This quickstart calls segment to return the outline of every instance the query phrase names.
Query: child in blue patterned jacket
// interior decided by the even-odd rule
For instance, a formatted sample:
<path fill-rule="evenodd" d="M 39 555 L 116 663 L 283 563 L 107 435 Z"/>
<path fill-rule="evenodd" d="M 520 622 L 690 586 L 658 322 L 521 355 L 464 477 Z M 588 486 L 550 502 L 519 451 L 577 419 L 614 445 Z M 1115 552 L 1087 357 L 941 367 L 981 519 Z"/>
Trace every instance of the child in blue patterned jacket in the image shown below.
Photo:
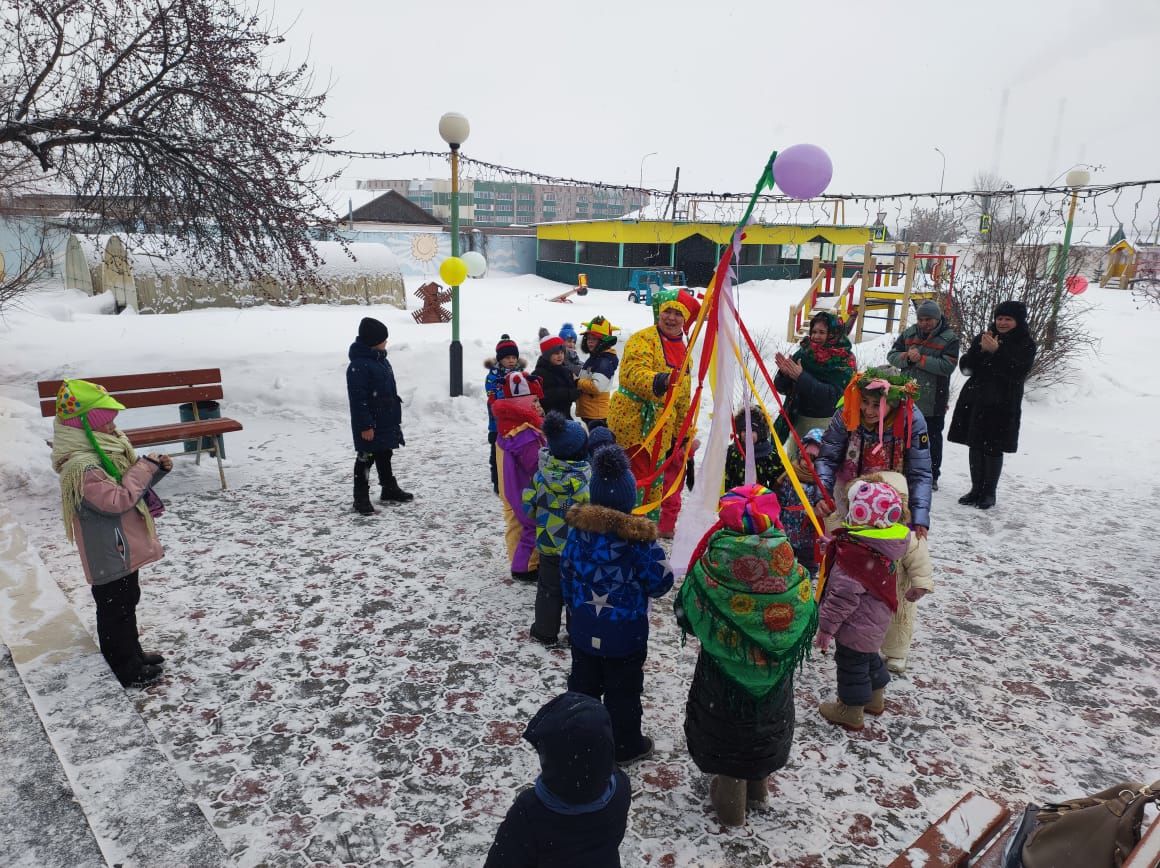
<path fill-rule="evenodd" d="M 636 484 L 623 448 L 611 444 L 596 451 L 592 458 L 591 503 L 573 506 L 565 516 L 570 529 L 561 560 L 562 591 L 568 608 L 572 658 L 569 689 L 602 699 L 612 720 L 617 763 L 625 764 L 649 757 L 653 750 L 653 740 L 641 733 L 643 666 L 647 655 L 649 599 L 663 596 L 673 585 L 674 577 L 663 548 L 657 542 L 657 525 L 646 517 L 630 514 L 636 503 Z"/>

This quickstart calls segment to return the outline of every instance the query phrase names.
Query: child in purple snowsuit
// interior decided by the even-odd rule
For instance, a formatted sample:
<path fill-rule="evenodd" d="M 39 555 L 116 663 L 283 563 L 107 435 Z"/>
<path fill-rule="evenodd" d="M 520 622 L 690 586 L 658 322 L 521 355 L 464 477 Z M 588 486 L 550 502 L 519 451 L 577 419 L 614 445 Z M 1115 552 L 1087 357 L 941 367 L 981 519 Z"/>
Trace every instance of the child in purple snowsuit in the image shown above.
<path fill-rule="evenodd" d="M 539 379 L 521 372 L 510 372 L 504 379 L 500 398 L 491 406 L 497 425 L 497 465 L 499 488 L 505 519 L 505 539 L 511 564 L 511 576 L 518 581 L 536 582 L 538 575 L 539 556 L 535 545 L 536 521 L 523 504 L 523 490 L 530 486 L 539 464 L 539 450 L 547 443 L 542 431 L 543 420 L 539 399 L 543 392 Z"/>

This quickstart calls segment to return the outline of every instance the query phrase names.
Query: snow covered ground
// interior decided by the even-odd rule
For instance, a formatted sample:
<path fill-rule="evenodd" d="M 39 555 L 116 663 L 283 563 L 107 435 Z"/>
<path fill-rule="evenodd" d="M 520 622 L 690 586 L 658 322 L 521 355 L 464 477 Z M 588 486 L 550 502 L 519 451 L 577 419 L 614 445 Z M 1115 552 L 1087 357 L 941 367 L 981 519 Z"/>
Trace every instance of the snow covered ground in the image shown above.
<path fill-rule="evenodd" d="M 504 554 L 501 513 L 488 481 L 482 362 L 506 330 L 534 362 L 536 329 L 605 314 L 628 332 L 650 322 L 650 311 L 598 290 L 568 306 L 546 302 L 563 287 L 528 275 L 472 281 L 462 292 L 467 397 L 447 399 L 447 325 L 415 325 L 408 313 L 390 308 L 332 307 L 198 311 L 166 316 L 102 315 L 102 301 L 73 293 L 38 294 L 0 323 L 0 487 L 3 499 L 90 634 L 95 631 L 91 598 L 59 522 L 57 482 L 43 441 L 51 429 L 36 408 L 37 379 L 221 366 L 225 387 L 224 411 L 246 427 L 227 438 L 229 492 L 220 492 L 214 465 L 181 460 L 160 491 L 170 510 L 158 524 L 168 558 L 144 570 L 140 617 L 146 642 L 168 656 L 167 677 L 130 697 L 159 747 L 237 864 L 477 865 L 516 792 L 536 776 L 535 753 L 519 739 L 525 722 L 543 702 L 565 688 L 569 657 L 527 641 L 534 589 L 511 583 Z M 853 737 L 822 723 L 814 706 L 833 693 L 833 658 L 813 658 L 797 679 L 798 728 L 790 766 L 774 777 L 771 807 L 734 832 L 717 825 L 707 804 L 707 781 L 688 760 L 680 724 L 696 643 L 682 644 L 667 598 L 655 606 L 644 701 L 646 731 L 657 739 L 657 756 L 628 770 L 636 794 L 622 856 L 626 865 L 885 865 L 968 788 L 1014 802 L 1086 793 L 1124 778 L 1160 778 L 1160 654 L 1153 637 L 1160 618 L 1160 471 L 1154 461 L 1160 390 L 1147 375 L 1160 309 L 1138 310 L 1125 294 L 1092 288 L 1084 297 L 1103 349 L 1078 367 L 1073 386 L 1028 395 L 1019 456 L 1009 456 L 998 508 L 986 514 L 954 503 L 965 486 L 965 450 L 948 445 L 942 491 L 935 495 L 931 541 L 939 590 L 923 602 L 911 670 L 888 690 L 887 714 Z M 352 457 L 343 372 L 358 318 L 369 313 L 387 321 L 409 445 L 396 455 L 396 473 L 417 500 L 363 519 L 349 511 Z M 788 306 L 805 288 L 800 281 L 743 285 L 742 314 L 779 347 Z M 125 413 L 125 425 L 169 418 L 167 409 Z M 857 348 L 860 360 L 881 361 L 885 349 L 880 339 Z M 87 702 L 83 679 L 73 678 L 77 704 Z M 0 617 L 0 630 L 20 629 L 11 617 Z"/>

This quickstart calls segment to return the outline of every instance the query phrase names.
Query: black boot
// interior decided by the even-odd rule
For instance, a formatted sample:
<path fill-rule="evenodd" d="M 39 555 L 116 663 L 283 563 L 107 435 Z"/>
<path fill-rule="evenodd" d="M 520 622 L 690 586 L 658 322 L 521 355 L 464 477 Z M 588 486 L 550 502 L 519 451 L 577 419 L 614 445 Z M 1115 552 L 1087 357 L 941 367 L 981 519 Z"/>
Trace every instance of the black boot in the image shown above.
<path fill-rule="evenodd" d="M 368 471 L 368 462 L 361 453 L 356 459 L 354 470 L 354 509 L 361 515 L 366 516 L 373 515 L 377 512 L 370 501 Z"/>
<path fill-rule="evenodd" d="M 405 503 L 414 500 L 414 495 L 401 489 L 392 472 L 392 449 L 375 454 L 375 462 L 380 481 L 382 487 L 380 501 Z"/>
<path fill-rule="evenodd" d="M 968 493 L 959 498 L 958 503 L 962 505 L 976 505 L 982 493 L 984 481 L 984 456 L 982 450 L 976 447 L 971 447 L 969 451 L 969 464 L 972 487 Z"/>
<path fill-rule="evenodd" d="M 996 492 L 1003 465 L 1003 453 L 994 456 L 988 455 L 984 457 L 984 482 L 982 491 L 975 505 L 978 509 L 985 510 L 992 508 L 996 503 Z"/>

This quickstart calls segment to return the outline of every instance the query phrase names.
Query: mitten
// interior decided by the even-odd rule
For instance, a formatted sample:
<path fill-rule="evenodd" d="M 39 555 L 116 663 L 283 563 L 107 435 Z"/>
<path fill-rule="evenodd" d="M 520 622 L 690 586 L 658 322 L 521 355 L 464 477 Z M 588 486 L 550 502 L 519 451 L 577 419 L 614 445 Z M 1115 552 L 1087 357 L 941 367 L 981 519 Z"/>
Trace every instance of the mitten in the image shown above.
<path fill-rule="evenodd" d="M 653 393 L 658 397 L 663 397 L 667 391 L 670 377 L 670 372 L 661 372 L 654 375 L 652 386 Z"/>

